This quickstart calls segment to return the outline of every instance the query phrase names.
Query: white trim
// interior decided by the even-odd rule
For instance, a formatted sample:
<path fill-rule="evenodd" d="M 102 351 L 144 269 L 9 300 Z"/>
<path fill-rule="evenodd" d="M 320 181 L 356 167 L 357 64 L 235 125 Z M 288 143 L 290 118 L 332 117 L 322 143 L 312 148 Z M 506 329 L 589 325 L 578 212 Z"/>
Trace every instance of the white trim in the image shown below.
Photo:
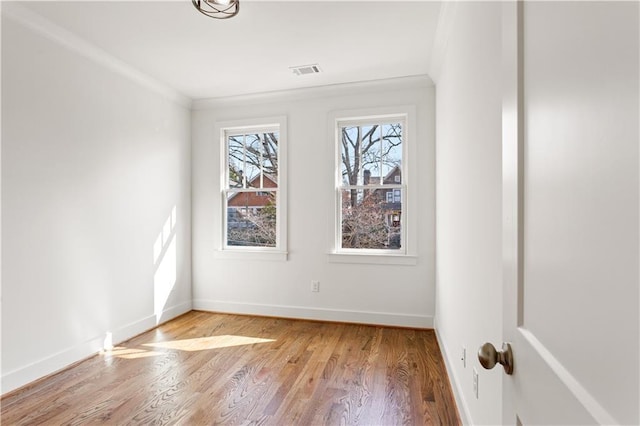
<path fill-rule="evenodd" d="M 406 121 L 406 114 L 392 114 L 366 115 L 342 118 L 338 117 L 337 120 L 337 125 L 341 127 L 365 126 L 374 124 L 383 125 L 395 124 L 399 121 Z"/>
<path fill-rule="evenodd" d="M 218 138 L 220 157 L 219 162 L 220 166 L 219 183 L 221 215 L 216 216 L 217 227 L 220 231 L 220 239 L 216 242 L 215 258 L 232 259 L 287 260 L 287 253 L 288 239 L 287 235 L 288 224 L 287 213 L 288 207 L 287 192 L 287 147 L 288 143 L 287 116 L 241 119 L 216 122 L 214 133 Z M 227 235 L 227 205 L 226 192 L 235 190 L 226 188 L 228 180 L 227 149 L 226 137 L 230 134 L 239 134 L 243 131 L 262 130 L 277 130 L 279 134 L 278 147 L 278 167 L 277 188 L 252 189 L 247 191 L 245 187 L 237 192 L 273 191 L 277 193 L 276 202 L 276 247 L 239 247 L 226 245 Z"/>
<path fill-rule="evenodd" d="M 106 330 L 103 334 L 91 338 L 81 343 L 57 352 L 47 357 L 6 373 L 1 377 L 2 388 L 0 392 L 5 393 L 17 389 L 43 377 L 56 373 L 72 364 L 85 359 L 103 350 L 105 336 L 108 331 L 112 332 L 114 342 L 123 342 L 137 335 L 154 328 L 161 322 L 165 322 L 192 310 L 192 301 L 187 301 L 163 310 L 159 321 L 154 314 L 112 330 Z"/>
<path fill-rule="evenodd" d="M 462 392 L 462 384 L 450 360 L 455 358 L 450 358 L 448 349 L 441 335 L 437 326 L 437 317 L 434 321 L 434 328 L 436 336 L 445 364 L 449 379 L 450 384 L 456 403 L 458 409 L 457 411 L 461 418 L 461 424 L 466 425 L 473 424 L 470 419 L 472 419 L 471 412 L 464 396 L 464 392 Z"/>
<path fill-rule="evenodd" d="M 436 83 L 440 75 L 441 69 L 445 58 L 455 19 L 458 6 L 457 1 L 444 1 L 441 3 L 432 50 L 429 67 L 429 74 L 433 81 Z"/>
<path fill-rule="evenodd" d="M 369 94 L 373 91 L 396 91 L 404 89 L 415 89 L 421 87 L 434 87 L 433 81 L 426 75 L 421 75 L 387 79 L 337 84 L 288 90 L 266 92 L 246 95 L 201 99 L 194 100 L 192 104 L 192 110 L 201 110 L 249 104 L 256 105 L 263 103 L 282 102 L 292 102 L 298 100 L 306 100 L 325 97 L 350 96 L 361 94 Z"/>
<path fill-rule="evenodd" d="M 275 250 L 258 250 L 257 248 L 249 247 L 238 247 L 238 248 L 214 250 L 214 259 L 241 260 L 259 260 L 282 261 L 286 261 L 288 258 L 288 252 Z"/>
<path fill-rule="evenodd" d="M 334 163 L 331 168 L 334 195 L 328 214 L 330 220 L 328 256 L 330 262 L 355 263 L 417 264 L 417 232 L 411 232 L 417 228 L 417 193 L 415 189 L 417 181 L 417 123 L 416 105 L 399 105 L 397 106 L 374 107 L 346 110 L 331 111 L 328 116 L 329 149 Z M 384 250 L 358 250 L 354 253 L 340 247 L 340 215 L 339 208 L 341 201 L 342 178 L 341 177 L 340 148 L 337 142 L 339 137 L 339 127 L 345 123 L 360 122 L 365 119 L 370 123 L 379 119 L 385 120 L 389 118 L 403 121 L 403 160 L 402 167 L 403 183 L 399 185 L 380 185 L 384 187 L 401 187 L 402 191 L 402 249 L 388 255 Z M 365 257 L 374 255 L 376 260 L 365 261 Z M 407 262 L 397 259 L 403 256 L 407 256 Z M 389 261 L 381 261 L 385 257 L 389 257 Z"/>
<path fill-rule="evenodd" d="M 171 320 L 188 312 L 192 311 L 192 302 L 193 301 L 189 300 L 173 306 L 165 308 L 162 312 L 159 317 L 156 317 L 156 326 Z M 121 333 L 117 330 L 113 335 L 114 342 L 122 342 L 140 333 L 140 332 L 133 334 Z"/>
<path fill-rule="evenodd" d="M 564 366 L 557 358 L 553 356 L 552 352 L 527 329 L 519 327 L 518 331 L 522 337 L 526 340 L 566 387 L 569 391 L 582 405 L 589 414 L 596 420 L 598 424 L 607 425 L 611 425 L 620 424 L 580 383 Z"/>
<path fill-rule="evenodd" d="M 279 131 L 279 125 L 277 124 L 259 125 L 261 124 L 253 124 L 246 126 L 242 126 L 241 124 L 237 124 L 237 121 L 233 121 L 233 125 L 229 127 L 225 126 L 226 134 L 227 137 L 235 136 L 239 136 L 248 133 L 253 129 L 255 129 L 262 133 L 275 132 Z"/>
<path fill-rule="evenodd" d="M 331 263 L 368 264 L 391 265 L 417 265 L 418 257 L 404 254 L 392 254 L 380 253 L 377 250 L 376 253 L 347 253 L 349 252 L 331 253 L 327 253 L 327 261 Z"/>
<path fill-rule="evenodd" d="M 194 299 L 193 304 L 193 309 L 214 312 L 275 317 L 354 323 L 361 324 L 421 328 L 433 328 L 433 317 L 426 315 L 417 315 L 363 311 L 319 308 L 298 306 L 260 304 L 202 299 Z"/>
<path fill-rule="evenodd" d="M 273 192 L 277 193 L 279 192 L 279 188 L 262 187 L 263 188 L 246 187 L 248 188 L 230 188 L 226 190 L 229 193 L 252 193 L 269 192 Z"/>
<path fill-rule="evenodd" d="M 358 190 L 376 190 L 383 189 L 381 190 L 387 189 L 392 190 L 390 189 L 400 190 L 405 189 L 404 184 L 384 184 L 372 183 L 368 185 L 345 185 L 341 184 L 339 188 L 341 190 L 349 190 L 353 189 Z"/>
<path fill-rule="evenodd" d="M 522 243 L 519 232 L 523 218 L 520 198 L 522 179 L 519 175 L 523 170 L 520 163 L 523 159 L 522 143 L 523 120 L 521 104 L 521 62 L 522 50 L 520 46 L 522 33 L 521 18 L 522 2 L 504 2 L 501 7 L 502 21 L 501 35 L 502 39 L 502 62 L 501 67 L 502 77 L 502 221 L 502 303 L 503 341 L 515 342 L 519 308 L 521 301 L 519 288 L 522 259 Z M 517 417 L 515 401 L 516 395 L 515 389 L 518 376 L 517 373 L 512 377 L 503 374 L 502 387 L 502 422 L 513 422 Z"/>
<path fill-rule="evenodd" d="M 145 87 L 182 106 L 190 109 L 192 105 L 192 100 L 158 80 L 151 77 L 71 32 L 61 27 L 29 9 L 14 2 L 3 2 L 2 14 L 46 38 L 108 69 Z"/>

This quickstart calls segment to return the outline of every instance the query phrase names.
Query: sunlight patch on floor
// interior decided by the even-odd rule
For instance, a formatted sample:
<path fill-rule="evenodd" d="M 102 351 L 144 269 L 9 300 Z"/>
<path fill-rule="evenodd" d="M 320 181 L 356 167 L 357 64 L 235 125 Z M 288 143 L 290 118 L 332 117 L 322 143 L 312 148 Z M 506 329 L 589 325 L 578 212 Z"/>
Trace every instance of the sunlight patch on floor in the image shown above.
<path fill-rule="evenodd" d="M 185 351 L 190 352 L 216 349 L 230 347 L 274 342 L 276 339 L 267 339 L 243 336 L 225 335 L 220 336 L 214 336 L 188 339 L 147 343 L 141 345 L 153 348 Z M 114 357 L 128 359 L 136 359 L 157 356 L 166 354 L 166 351 L 158 352 L 151 349 L 137 348 L 129 348 L 122 346 L 117 346 L 110 349 L 106 349 L 101 352 L 105 357 Z"/>
<path fill-rule="evenodd" d="M 181 350 L 186 351 L 192 351 L 209 350 L 213 349 L 253 344 L 274 342 L 274 339 L 267 339 L 243 336 L 224 335 L 222 336 L 214 336 L 197 338 L 162 342 L 157 342 L 144 344 L 144 346 L 148 346 L 160 348 Z"/>
<path fill-rule="evenodd" d="M 114 356 L 119 358 L 130 359 L 135 359 L 155 356 L 162 355 L 162 353 L 143 349 L 134 349 L 123 347 L 115 347 L 111 350 L 105 351 L 105 355 L 110 356 Z"/>

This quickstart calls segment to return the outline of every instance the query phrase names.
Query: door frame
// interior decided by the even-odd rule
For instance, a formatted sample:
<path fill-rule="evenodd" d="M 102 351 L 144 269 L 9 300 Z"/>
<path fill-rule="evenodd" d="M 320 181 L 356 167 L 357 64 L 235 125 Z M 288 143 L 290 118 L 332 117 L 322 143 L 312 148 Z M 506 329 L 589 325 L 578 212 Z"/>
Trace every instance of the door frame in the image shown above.
<path fill-rule="evenodd" d="M 523 254 L 523 245 L 522 232 L 524 221 L 523 207 L 524 157 L 524 119 L 523 98 L 523 5 L 521 1 L 505 1 L 502 6 L 502 98 L 502 216 L 503 232 L 502 239 L 503 254 L 503 342 L 515 342 L 515 323 L 519 326 L 522 322 L 518 315 L 522 312 Z M 502 386 L 502 416 L 503 424 L 513 424 L 516 417 L 515 403 L 512 398 L 513 394 L 513 381 L 511 376 L 504 375 Z M 514 374 L 518 374 L 517 347 L 515 349 Z"/>

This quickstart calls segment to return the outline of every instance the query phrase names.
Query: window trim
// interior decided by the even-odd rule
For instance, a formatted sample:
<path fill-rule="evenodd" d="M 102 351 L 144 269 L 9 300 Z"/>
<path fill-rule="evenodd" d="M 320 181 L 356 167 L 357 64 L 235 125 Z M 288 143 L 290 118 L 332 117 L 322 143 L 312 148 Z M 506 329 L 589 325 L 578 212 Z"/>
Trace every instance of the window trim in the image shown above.
<path fill-rule="evenodd" d="M 220 203 L 219 208 L 218 228 L 220 232 L 217 242 L 217 249 L 214 254 L 214 258 L 233 259 L 287 260 L 288 255 L 287 248 L 288 243 L 287 234 L 288 225 L 287 214 L 288 207 L 287 192 L 287 116 L 282 116 L 215 122 L 215 133 L 218 137 L 220 157 L 219 190 Z M 276 247 L 240 246 L 227 246 L 227 206 L 226 193 L 234 188 L 227 188 L 228 177 L 227 150 L 227 137 L 254 131 L 260 131 L 266 129 L 273 130 L 277 128 L 279 133 L 278 150 L 278 188 L 246 188 L 238 192 L 262 192 L 267 191 L 276 193 Z"/>
<path fill-rule="evenodd" d="M 329 114 L 328 122 L 330 139 L 329 143 L 331 155 L 333 162 L 331 171 L 332 177 L 332 189 L 330 219 L 328 261 L 339 263 L 365 263 L 411 265 L 417 264 L 417 193 L 415 189 L 417 185 L 416 165 L 417 151 L 416 124 L 416 107 L 412 105 L 405 105 L 351 110 L 335 111 Z M 380 122 L 389 122 L 400 118 L 404 121 L 403 138 L 403 145 L 402 184 L 383 185 L 392 190 L 398 188 L 402 189 L 401 196 L 403 211 L 401 219 L 402 223 L 402 250 L 373 249 L 341 249 L 340 233 L 341 220 L 339 208 L 341 204 L 340 193 L 342 188 L 341 161 L 341 155 L 339 140 L 341 126 L 369 124 L 375 121 Z"/>

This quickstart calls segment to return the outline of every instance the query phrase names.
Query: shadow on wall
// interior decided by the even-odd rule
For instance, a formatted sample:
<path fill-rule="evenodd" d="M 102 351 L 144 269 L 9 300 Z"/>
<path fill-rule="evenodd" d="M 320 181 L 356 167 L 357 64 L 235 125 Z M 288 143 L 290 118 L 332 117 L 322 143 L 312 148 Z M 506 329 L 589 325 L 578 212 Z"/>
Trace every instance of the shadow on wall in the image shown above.
<path fill-rule="evenodd" d="M 177 271 L 176 228 L 177 218 L 176 206 L 173 206 L 170 215 L 166 220 L 153 246 L 154 276 L 154 314 L 156 318 L 156 324 L 162 323 L 162 315 L 170 295 L 176 285 Z"/>

